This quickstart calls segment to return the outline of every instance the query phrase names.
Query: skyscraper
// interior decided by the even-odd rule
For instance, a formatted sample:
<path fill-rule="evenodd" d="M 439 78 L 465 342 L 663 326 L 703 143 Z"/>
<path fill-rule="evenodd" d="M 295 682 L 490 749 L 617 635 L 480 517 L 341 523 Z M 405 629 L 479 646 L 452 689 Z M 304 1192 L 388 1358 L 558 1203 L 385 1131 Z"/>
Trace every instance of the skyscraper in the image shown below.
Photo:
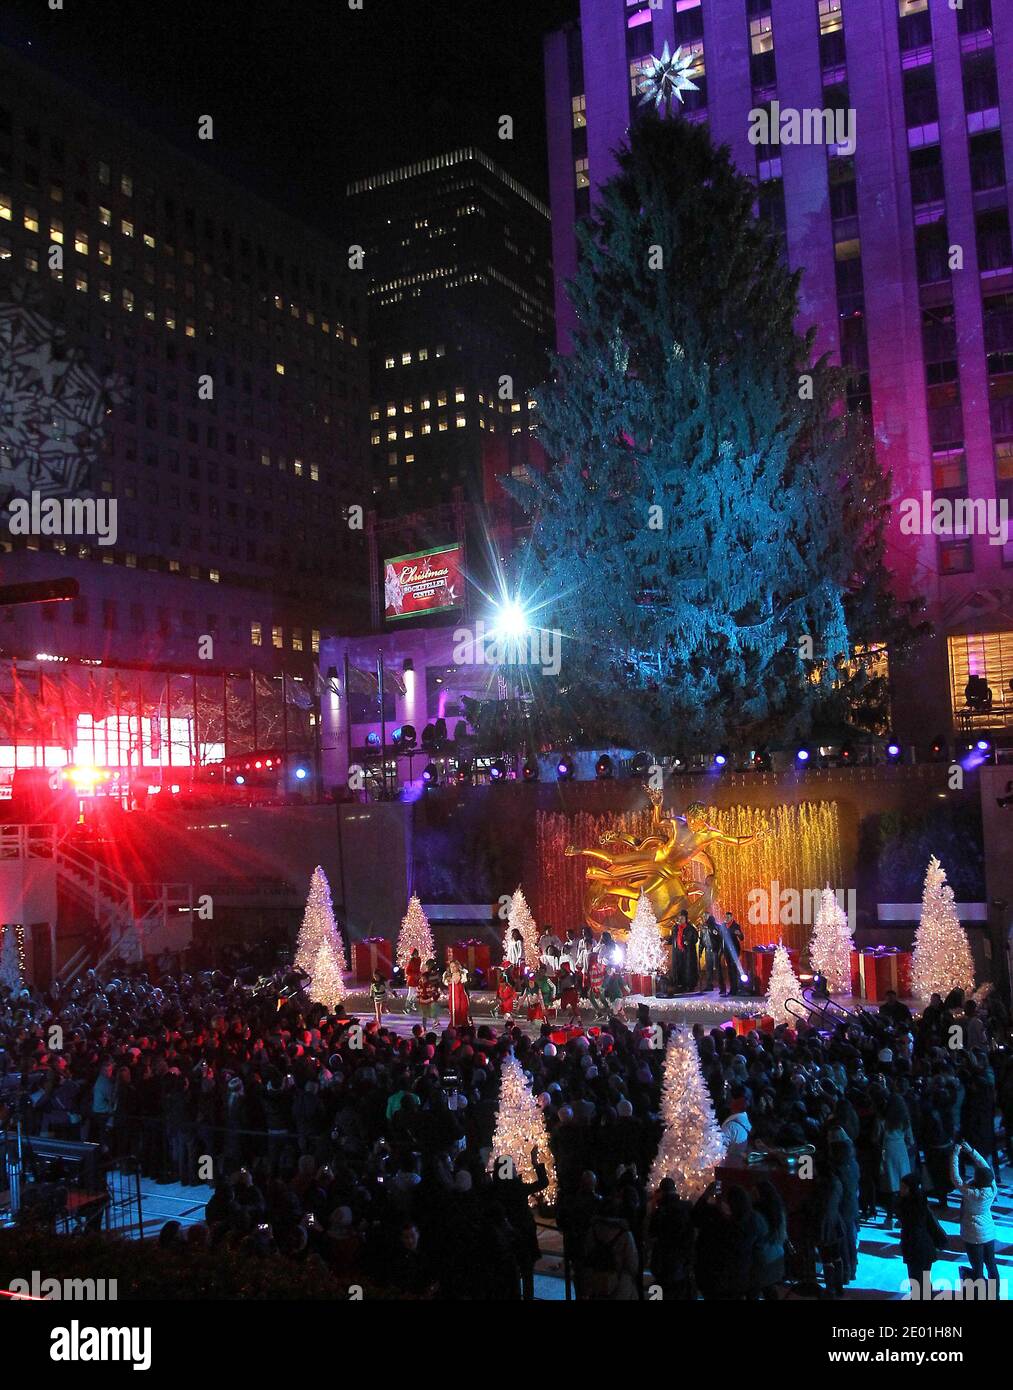
<path fill-rule="evenodd" d="M 1013 508 L 1013 261 L 1009 216 L 1013 162 L 1013 10 L 992 0 L 964 0 L 961 6 L 918 0 L 581 0 L 580 23 L 548 36 L 545 53 L 557 332 L 564 351 L 573 320 L 562 286 L 576 264 L 575 224 L 614 169 L 613 152 L 623 141 L 638 101 L 641 75 L 653 58 L 681 47 L 697 90 L 685 92 L 678 118 L 707 122 L 715 141 L 727 145 L 738 168 L 756 181 L 758 210 L 782 236 L 786 261 L 800 272 L 800 323 L 816 329 L 815 348 L 852 369 L 851 405 L 868 413 L 879 459 L 893 474 L 893 512 L 888 559 L 900 595 L 923 595 L 938 631 L 894 677 L 910 736 L 928 741 L 950 721 L 957 731 L 1013 725 L 1013 541 L 1003 519 Z"/>
<path fill-rule="evenodd" d="M 0 643 L 8 655 L 188 663 L 196 660 L 199 636 L 214 635 L 215 665 L 267 669 L 308 667 L 322 627 L 365 594 L 363 539 L 343 522 L 341 510 L 364 501 L 365 299 L 344 250 L 137 125 L 133 127 L 6 48 L 0 53 L 0 502 L 36 489 L 57 496 L 83 491 L 117 506 L 115 537 L 15 534 L 3 517 L 3 573 L 7 581 L 69 574 L 81 584 L 79 601 L 6 613 Z M 201 150 L 195 121 L 194 156 Z"/>
<path fill-rule="evenodd" d="M 546 352 L 552 341 L 551 273 L 549 266 L 549 213 L 544 204 L 476 147 L 464 147 L 354 182 L 348 187 L 348 219 L 353 242 L 363 247 L 368 281 L 371 350 L 370 457 L 373 495 L 379 512 L 389 517 L 448 500 L 456 487 L 469 502 L 482 497 L 483 443 L 491 435 L 528 433 L 532 420 L 527 393 L 548 374 Z"/>

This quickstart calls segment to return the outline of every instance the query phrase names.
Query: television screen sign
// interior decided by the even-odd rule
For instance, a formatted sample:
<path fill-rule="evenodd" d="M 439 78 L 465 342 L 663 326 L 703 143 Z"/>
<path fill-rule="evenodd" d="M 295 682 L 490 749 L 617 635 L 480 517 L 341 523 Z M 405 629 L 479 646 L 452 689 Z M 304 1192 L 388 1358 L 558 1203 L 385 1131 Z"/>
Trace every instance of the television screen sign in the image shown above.
<path fill-rule="evenodd" d="M 385 621 L 395 621 L 447 611 L 461 607 L 463 600 L 462 551 L 460 545 L 454 544 L 390 558 L 384 561 L 384 585 Z"/>

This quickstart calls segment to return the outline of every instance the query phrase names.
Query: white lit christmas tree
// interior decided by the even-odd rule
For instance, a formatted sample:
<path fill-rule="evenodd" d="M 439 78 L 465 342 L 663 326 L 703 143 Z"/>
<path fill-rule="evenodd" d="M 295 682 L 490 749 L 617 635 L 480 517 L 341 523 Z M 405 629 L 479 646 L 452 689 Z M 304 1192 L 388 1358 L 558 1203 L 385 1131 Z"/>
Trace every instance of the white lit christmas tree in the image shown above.
<path fill-rule="evenodd" d="M 401 923 L 396 948 L 396 962 L 404 970 L 413 950 L 417 949 L 423 966 L 431 959 L 435 958 L 435 945 L 430 925 L 418 896 L 414 894 L 410 898 L 407 911 Z"/>
<path fill-rule="evenodd" d="M 318 865 L 313 871 L 306 905 L 298 937 L 294 965 L 312 977 L 319 974 L 320 986 L 315 979 L 309 994 L 316 1002 L 335 1003 L 345 998 L 343 979 L 338 993 L 333 992 L 336 987 L 335 973 L 340 979 L 346 968 L 343 940 L 336 926 L 329 883 L 322 868 Z M 318 991 L 324 988 L 330 993 L 328 998 L 322 997 Z"/>
<path fill-rule="evenodd" d="M 945 872 L 939 860 L 933 855 L 929 862 L 924 885 L 920 921 L 915 935 L 912 968 L 912 989 L 915 997 L 926 1000 L 936 991 L 945 997 L 955 987 L 971 992 L 974 987 L 973 959 L 968 940 L 957 915 L 952 888 L 947 884 Z"/>
<path fill-rule="evenodd" d="M 828 885 L 823 890 L 810 941 L 810 960 L 814 969 L 826 979 L 830 993 L 840 993 L 851 989 L 851 954 L 853 947 L 852 927 L 833 890 Z"/>
<path fill-rule="evenodd" d="M 340 955 L 336 953 L 334 943 L 326 938 L 320 943 L 311 972 L 311 982 L 307 991 L 309 997 L 313 1002 L 324 1004 L 328 1009 L 344 1000 L 346 993 L 343 974 L 344 970 L 343 953 L 339 936 L 338 947 Z"/>
<path fill-rule="evenodd" d="M 542 1192 L 529 1198 L 532 1204 L 540 1202 L 550 1206 L 555 1203 L 557 1190 L 554 1161 L 549 1144 L 548 1131 L 543 1112 L 538 1105 L 519 1062 L 511 1053 L 503 1060 L 498 1108 L 488 1167 L 489 1172 L 498 1178 L 512 1172 L 528 1182 L 536 1180 L 537 1174 L 531 1159 L 532 1148 L 537 1147 L 539 1161 L 545 1166 L 549 1186 Z"/>
<path fill-rule="evenodd" d="M 506 956 L 506 945 L 514 929 L 519 929 L 523 938 L 525 966 L 533 970 L 538 968 L 540 957 L 538 942 L 538 929 L 522 890 L 519 886 L 513 894 L 508 914 L 508 921 L 504 944 L 504 956 Z"/>
<path fill-rule="evenodd" d="M 626 944 L 626 968 L 630 973 L 649 975 L 664 968 L 666 961 L 666 951 L 662 942 L 658 923 L 646 895 L 641 892 Z"/>
<path fill-rule="evenodd" d="M 23 986 L 21 955 L 17 938 L 18 927 L 14 924 L 8 924 L 0 929 L 3 934 L 3 942 L 0 948 L 0 986 L 4 986 L 13 993 L 20 991 Z"/>
<path fill-rule="evenodd" d="M 670 1037 L 664 1062 L 661 1113 L 664 1129 L 648 1182 L 648 1190 L 655 1191 L 665 1177 L 673 1179 L 680 1198 L 696 1201 L 713 1179 L 713 1170 L 725 1155 L 725 1140 L 716 1120 L 712 1101 L 703 1076 L 696 1044 L 690 1033 L 676 1028 Z"/>
<path fill-rule="evenodd" d="M 775 951 L 764 1008 L 765 1013 L 774 1019 L 775 1026 L 783 1023 L 794 1024 L 799 1019 L 787 1009 L 786 1003 L 788 999 L 801 1000 L 801 986 L 792 966 L 790 958 L 784 945 L 779 942 Z"/>

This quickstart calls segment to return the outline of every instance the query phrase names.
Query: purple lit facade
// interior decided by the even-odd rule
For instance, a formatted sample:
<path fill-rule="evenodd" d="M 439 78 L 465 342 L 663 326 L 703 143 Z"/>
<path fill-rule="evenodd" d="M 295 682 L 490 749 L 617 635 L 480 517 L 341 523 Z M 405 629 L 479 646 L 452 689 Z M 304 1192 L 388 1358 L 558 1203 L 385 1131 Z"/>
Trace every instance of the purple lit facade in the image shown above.
<path fill-rule="evenodd" d="M 1013 540 L 996 544 L 980 523 L 989 502 L 1001 537 L 1002 502 L 1013 513 L 1013 254 L 1010 235 L 1013 161 L 1013 4 L 1006 0 L 967 0 L 956 10 L 945 0 L 667 0 L 657 9 L 646 0 L 581 0 L 581 22 L 547 37 L 545 56 L 557 337 L 565 352 L 574 318 L 563 288 L 576 266 L 575 223 L 615 166 L 613 152 L 623 141 L 634 109 L 640 64 L 667 44 L 694 53 L 699 92 L 687 94 L 683 117 L 708 123 L 716 141 L 727 144 L 739 168 L 757 181 L 759 211 L 782 232 L 788 264 L 801 270 L 801 323 L 816 326 L 816 347 L 857 374 L 851 404 L 869 412 L 880 459 L 893 472 L 894 516 L 889 559 L 899 593 L 924 595 L 937 630 L 905 670 L 893 668 L 902 737 L 927 743 L 934 734 L 984 727 L 1013 730 Z M 854 111 L 854 152 L 833 144 L 751 144 L 750 113 L 773 102 L 798 110 Z M 900 503 L 924 496 L 979 504 L 979 525 L 950 536 L 902 533 Z M 983 675 L 992 693 L 991 708 L 966 712 L 964 691 L 971 675 Z M 958 246 L 964 266 L 950 268 Z"/>

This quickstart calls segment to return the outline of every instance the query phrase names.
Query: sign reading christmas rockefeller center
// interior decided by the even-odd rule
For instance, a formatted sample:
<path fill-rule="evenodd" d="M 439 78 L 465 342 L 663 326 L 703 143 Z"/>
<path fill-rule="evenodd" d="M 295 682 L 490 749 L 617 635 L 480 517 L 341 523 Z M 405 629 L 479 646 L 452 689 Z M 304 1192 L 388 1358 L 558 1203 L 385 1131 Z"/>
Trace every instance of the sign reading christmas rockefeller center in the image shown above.
<path fill-rule="evenodd" d="M 463 601 L 462 551 L 460 545 L 454 544 L 387 559 L 384 566 L 384 585 L 385 621 L 391 621 L 458 608 Z"/>

